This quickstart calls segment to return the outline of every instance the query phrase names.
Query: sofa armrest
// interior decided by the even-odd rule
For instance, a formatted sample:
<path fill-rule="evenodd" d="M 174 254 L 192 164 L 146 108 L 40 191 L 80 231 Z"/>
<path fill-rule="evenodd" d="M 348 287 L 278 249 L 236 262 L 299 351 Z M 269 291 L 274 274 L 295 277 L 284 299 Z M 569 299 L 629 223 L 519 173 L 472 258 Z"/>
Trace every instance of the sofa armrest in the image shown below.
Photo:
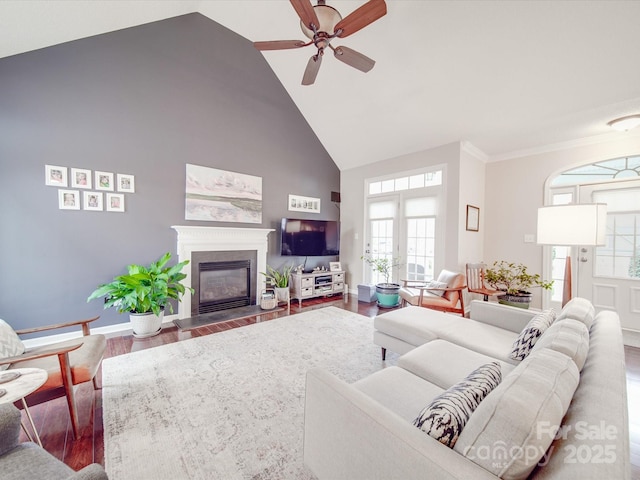
<path fill-rule="evenodd" d="M 400 478 L 404 480 L 443 479 L 497 479 L 492 474 L 435 440 L 365 394 L 322 369 L 312 369 L 307 373 L 305 407 L 304 438 L 304 464 L 321 480 L 366 480 Z"/>
<path fill-rule="evenodd" d="M 6 403 L 4 404 L 0 404 L 0 456 L 11 450 L 17 446 L 19 442 L 20 431 L 21 427 L 21 415 L 19 410 L 11 403 Z"/>
<path fill-rule="evenodd" d="M 540 310 L 519 308 L 492 302 L 488 302 L 477 300 L 472 300 L 470 307 L 470 318 L 474 320 L 517 333 L 521 332 L 527 324 L 536 314 L 540 313 Z"/>
<path fill-rule="evenodd" d="M 68 480 L 109 480 L 106 473 L 101 465 L 94 463 L 87 466 L 76 472 L 72 475 L 68 477 Z"/>

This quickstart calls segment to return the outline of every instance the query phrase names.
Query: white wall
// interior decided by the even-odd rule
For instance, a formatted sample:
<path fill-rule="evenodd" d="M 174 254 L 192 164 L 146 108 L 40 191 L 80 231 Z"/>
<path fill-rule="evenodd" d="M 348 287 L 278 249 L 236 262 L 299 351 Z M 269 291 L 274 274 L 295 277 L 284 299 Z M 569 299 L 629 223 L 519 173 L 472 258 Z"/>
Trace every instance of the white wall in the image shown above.
<path fill-rule="evenodd" d="M 358 284 L 363 283 L 363 263 L 360 258 L 364 251 L 364 225 L 365 179 L 416 169 L 427 166 L 442 164 L 447 164 L 445 185 L 447 202 L 446 237 L 445 268 L 458 268 L 458 246 L 459 207 L 460 143 L 454 143 L 426 151 L 409 154 L 341 172 L 341 250 L 340 259 L 343 267 L 348 272 L 347 282 L 351 291 L 356 293 Z"/>
<path fill-rule="evenodd" d="M 623 137 L 619 140 L 571 148 L 486 164 L 486 175 L 484 259 L 489 264 L 496 260 L 505 260 L 523 263 L 528 266 L 531 273 L 542 273 L 542 248 L 535 243 L 524 243 L 524 234 L 536 234 L 537 210 L 544 202 L 544 184 L 549 176 L 574 166 L 630 155 L 640 155 L 640 136 Z M 535 289 L 532 306 L 539 308 L 542 303 L 540 290 Z"/>

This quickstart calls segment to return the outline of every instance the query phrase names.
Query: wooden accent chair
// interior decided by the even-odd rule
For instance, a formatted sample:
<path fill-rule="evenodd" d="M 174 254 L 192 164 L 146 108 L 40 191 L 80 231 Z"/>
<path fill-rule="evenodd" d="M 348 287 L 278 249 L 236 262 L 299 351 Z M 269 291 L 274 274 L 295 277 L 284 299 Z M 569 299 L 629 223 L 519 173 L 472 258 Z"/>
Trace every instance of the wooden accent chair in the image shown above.
<path fill-rule="evenodd" d="M 18 330 L 14 332 L 15 338 L 9 338 L 13 331 L 9 325 L 1 321 L 2 337 L 5 345 L 7 338 L 14 348 L 11 355 L 0 359 L 0 369 L 9 368 L 40 368 L 48 371 L 48 379 L 42 387 L 26 397 L 26 401 L 30 405 L 40 403 L 66 395 L 74 439 L 79 437 L 79 425 L 74 393 L 74 386 L 92 380 L 94 389 L 100 388 L 97 383 L 96 377 L 102 361 L 106 347 L 106 337 L 100 334 L 90 335 L 89 323 L 97 320 L 99 316 L 93 318 L 54 325 Z M 33 333 L 62 328 L 67 328 L 72 326 L 81 326 L 84 336 L 65 341 L 34 348 L 27 351 L 18 336 Z"/>
<path fill-rule="evenodd" d="M 446 312 L 458 313 L 465 316 L 463 291 L 466 287 L 465 282 L 465 277 L 462 273 L 454 272 L 447 270 L 442 270 L 439 275 L 437 281 L 428 283 L 403 280 L 403 285 L 399 291 L 403 306 L 409 304 Z"/>
<path fill-rule="evenodd" d="M 483 263 L 468 263 L 466 266 L 466 279 L 468 291 L 471 293 L 477 293 L 483 295 L 483 300 L 488 302 L 488 297 L 491 296 L 500 294 L 504 292 L 490 288 L 485 285 L 485 273 L 486 265 Z"/>

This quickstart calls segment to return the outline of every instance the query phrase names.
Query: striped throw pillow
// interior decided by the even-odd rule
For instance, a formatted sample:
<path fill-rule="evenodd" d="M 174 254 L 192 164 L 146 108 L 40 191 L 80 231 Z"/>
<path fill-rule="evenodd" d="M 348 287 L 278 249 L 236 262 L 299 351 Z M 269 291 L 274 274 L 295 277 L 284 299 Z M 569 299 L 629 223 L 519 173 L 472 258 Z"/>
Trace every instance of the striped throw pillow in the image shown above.
<path fill-rule="evenodd" d="M 556 313 L 554 309 L 548 309 L 538 314 L 532 318 L 514 342 L 512 348 L 510 355 L 510 359 L 521 361 L 528 356 L 531 350 L 537 341 L 554 321 L 556 317 Z"/>
<path fill-rule="evenodd" d="M 437 440 L 451 448 L 453 447 L 471 415 L 480 403 L 500 382 L 502 378 L 500 364 L 496 362 L 491 362 L 476 369 L 463 380 L 454 385 L 431 401 L 420 413 L 413 423 L 417 427 Z"/>

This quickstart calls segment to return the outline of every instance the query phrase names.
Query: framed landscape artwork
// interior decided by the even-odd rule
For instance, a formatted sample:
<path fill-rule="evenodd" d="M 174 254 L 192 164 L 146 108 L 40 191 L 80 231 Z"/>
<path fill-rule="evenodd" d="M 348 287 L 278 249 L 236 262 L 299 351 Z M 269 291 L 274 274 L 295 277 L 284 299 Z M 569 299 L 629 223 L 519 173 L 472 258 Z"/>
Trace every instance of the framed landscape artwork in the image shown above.
<path fill-rule="evenodd" d="M 321 199 L 319 198 L 308 197 L 290 194 L 288 202 L 288 207 L 289 211 L 297 211 L 313 213 L 320 213 L 321 207 Z"/>
<path fill-rule="evenodd" d="M 233 172 L 190 164 L 186 164 L 185 209 L 185 220 L 192 220 L 251 223 L 262 223 L 262 177 Z"/>

